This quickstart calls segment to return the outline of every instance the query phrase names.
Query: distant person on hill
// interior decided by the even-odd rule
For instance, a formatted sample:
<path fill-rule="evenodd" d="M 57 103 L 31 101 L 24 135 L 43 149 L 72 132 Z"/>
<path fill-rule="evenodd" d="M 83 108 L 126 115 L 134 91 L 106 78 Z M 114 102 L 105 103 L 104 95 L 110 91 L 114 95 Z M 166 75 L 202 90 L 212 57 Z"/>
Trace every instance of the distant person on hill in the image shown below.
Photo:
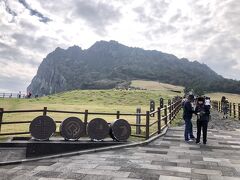
<path fill-rule="evenodd" d="M 32 94 L 31 92 L 28 92 L 27 98 L 31 98 Z"/>
<path fill-rule="evenodd" d="M 183 118 L 185 122 L 185 126 L 184 137 L 186 142 L 189 142 L 194 141 L 192 140 L 196 138 L 193 135 L 192 120 L 191 122 L 192 116 L 192 114 L 195 112 L 193 108 L 192 104 L 194 100 L 194 96 L 192 95 L 188 95 L 188 97 L 186 101 L 184 102 L 183 109 Z"/>
<path fill-rule="evenodd" d="M 224 95 L 221 100 L 221 105 L 223 113 L 224 113 L 223 118 L 223 119 L 226 118 L 227 119 L 228 118 L 229 104 L 228 100 Z"/>
<path fill-rule="evenodd" d="M 21 91 L 19 91 L 18 96 L 18 98 L 21 98 Z"/>
<path fill-rule="evenodd" d="M 203 144 L 206 144 L 207 142 L 207 129 L 209 120 L 210 110 L 210 106 L 205 104 L 205 99 L 203 97 L 199 97 L 197 100 L 197 104 L 196 107 L 195 112 L 197 115 L 197 135 L 196 144 L 200 144 L 201 131 L 202 129 L 203 135 Z"/>
<path fill-rule="evenodd" d="M 223 110 L 223 104 L 226 99 L 225 95 L 224 97 L 223 95 L 220 102 L 221 102 L 220 106 L 221 104 L 221 110 Z"/>

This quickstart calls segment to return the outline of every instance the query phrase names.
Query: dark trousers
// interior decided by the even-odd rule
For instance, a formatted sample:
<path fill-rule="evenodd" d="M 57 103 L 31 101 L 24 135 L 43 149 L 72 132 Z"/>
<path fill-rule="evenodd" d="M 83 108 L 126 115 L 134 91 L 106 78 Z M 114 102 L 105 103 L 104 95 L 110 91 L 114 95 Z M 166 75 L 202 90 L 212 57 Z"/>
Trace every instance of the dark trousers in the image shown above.
<path fill-rule="evenodd" d="M 194 138 L 193 133 L 193 129 L 191 119 L 184 119 L 185 123 L 185 126 L 184 137 L 186 141 L 190 139 L 188 138 Z"/>
<path fill-rule="evenodd" d="M 203 143 L 206 144 L 207 140 L 207 133 L 208 121 L 203 121 L 197 120 L 197 137 L 196 141 L 197 143 L 200 142 L 201 133 L 201 129 L 203 133 Z"/>

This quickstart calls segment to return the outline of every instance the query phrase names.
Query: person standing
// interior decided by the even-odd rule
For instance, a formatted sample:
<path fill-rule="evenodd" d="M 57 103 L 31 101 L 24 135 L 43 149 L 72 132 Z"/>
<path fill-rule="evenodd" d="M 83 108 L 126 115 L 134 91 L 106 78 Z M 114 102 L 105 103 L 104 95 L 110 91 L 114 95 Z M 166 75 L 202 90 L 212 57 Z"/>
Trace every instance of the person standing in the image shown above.
<path fill-rule="evenodd" d="M 229 104 L 228 99 L 224 96 L 223 95 L 221 102 L 222 108 L 223 114 L 224 112 L 223 119 L 226 118 L 227 119 L 228 118 Z"/>
<path fill-rule="evenodd" d="M 186 99 L 187 101 L 186 95 L 184 95 L 181 103 L 183 109 Z"/>
<path fill-rule="evenodd" d="M 207 131 L 209 119 L 210 113 L 210 106 L 205 104 L 205 99 L 203 97 L 199 97 L 197 100 L 197 105 L 195 111 L 195 112 L 197 115 L 197 133 L 196 144 L 200 144 L 201 132 L 202 130 L 203 134 L 203 144 L 206 144 L 207 142 Z"/>
<path fill-rule="evenodd" d="M 186 101 L 184 102 L 183 109 L 183 118 L 185 122 L 185 126 L 184 137 L 186 142 L 189 142 L 194 141 L 192 140 L 196 138 L 194 137 L 193 134 L 192 120 L 191 122 L 192 118 L 192 114 L 196 112 L 194 110 L 192 104 L 194 100 L 194 96 L 192 95 L 188 95 L 188 97 Z"/>
<path fill-rule="evenodd" d="M 19 91 L 18 96 L 18 98 L 21 98 L 21 91 Z"/>

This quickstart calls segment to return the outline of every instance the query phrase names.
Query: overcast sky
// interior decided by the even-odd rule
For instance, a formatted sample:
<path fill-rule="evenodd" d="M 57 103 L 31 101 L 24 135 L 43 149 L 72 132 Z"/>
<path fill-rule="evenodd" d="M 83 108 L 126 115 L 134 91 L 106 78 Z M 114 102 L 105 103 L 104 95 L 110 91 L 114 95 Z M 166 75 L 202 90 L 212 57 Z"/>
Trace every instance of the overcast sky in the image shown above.
<path fill-rule="evenodd" d="M 66 48 L 73 45 L 78 45 L 84 49 L 88 48 L 94 43 L 99 40 L 115 40 L 128 46 L 139 47 L 146 49 L 154 49 L 173 54 L 180 58 L 185 57 L 192 61 L 195 60 L 206 64 L 219 74 L 225 77 L 240 80 L 240 0 L 126 0 L 21 0 L 0 0 L 0 92 L 10 92 L 25 91 L 27 87 L 36 73 L 37 69 L 43 58 L 57 47 Z"/>

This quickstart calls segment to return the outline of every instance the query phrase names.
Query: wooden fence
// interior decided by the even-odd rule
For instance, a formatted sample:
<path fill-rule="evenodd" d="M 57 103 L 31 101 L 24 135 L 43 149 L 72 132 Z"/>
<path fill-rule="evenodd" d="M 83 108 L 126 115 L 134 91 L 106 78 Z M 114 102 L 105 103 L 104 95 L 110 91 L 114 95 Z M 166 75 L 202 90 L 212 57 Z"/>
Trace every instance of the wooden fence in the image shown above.
<path fill-rule="evenodd" d="M 229 102 L 228 109 L 228 115 L 233 118 L 236 119 L 240 120 L 240 103 L 235 103 Z M 223 107 L 221 101 L 212 101 L 212 107 L 220 112 L 223 112 Z"/>
<path fill-rule="evenodd" d="M 34 110 L 24 110 L 6 111 L 2 108 L 0 108 L 0 136 L 6 136 L 26 134 L 31 134 L 28 132 L 7 132 L 1 133 L 5 126 L 11 124 L 17 125 L 18 124 L 30 124 L 32 120 L 24 121 L 13 121 L 5 120 L 4 117 L 5 114 L 16 113 L 34 113 L 39 112 L 45 116 L 49 113 L 56 113 L 75 114 L 84 116 L 83 120 L 86 128 L 89 121 L 88 115 L 109 116 L 115 116 L 117 120 L 123 116 L 126 117 L 132 116 L 144 118 L 141 124 L 130 124 L 132 128 L 132 132 L 131 136 L 135 137 L 148 139 L 153 136 L 157 134 L 161 133 L 162 129 L 166 127 L 170 123 L 174 120 L 177 114 L 181 108 L 181 98 L 173 100 L 168 100 L 168 104 L 164 105 L 162 97 L 160 100 L 159 107 L 157 107 L 155 111 L 150 112 L 149 110 L 144 113 L 122 113 L 119 111 L 113 113 L 97 112 L 90 112 L 87 110 L 83 111 L 85 112 L 77 111 L 52 110 L 51 110 L 46 107 L 42 109 Z M 133 126 L 134 128 L 139 127 L 143 129 L 143 130 L 140 134 L 136 134 L 133 130 Z M 54 121 L 59 124 L 63 121 Z"/>

